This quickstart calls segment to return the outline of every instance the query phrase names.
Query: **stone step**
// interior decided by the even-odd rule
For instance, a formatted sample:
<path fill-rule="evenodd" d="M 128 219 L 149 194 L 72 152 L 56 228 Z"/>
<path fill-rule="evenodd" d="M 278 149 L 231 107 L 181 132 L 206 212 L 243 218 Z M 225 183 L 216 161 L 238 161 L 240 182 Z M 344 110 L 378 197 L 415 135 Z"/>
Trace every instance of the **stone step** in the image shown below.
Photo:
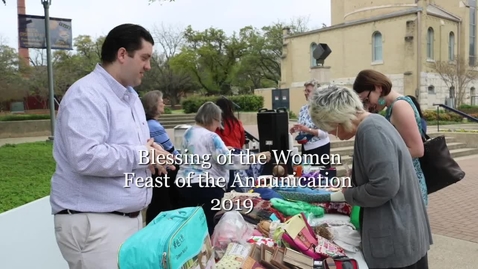
<path fill-rule="evenodd" d="M 454 158 L 455 159 L 467 156 L 476 155 L 478 154 L 478 148 L 469 148 L 464 147 L 460 148 L 450 149 L 450 153 L 453 159 Z M 343 167 L 343 163 L 348 163 L 349 167 L 352 162 L 352 158 L 349 156 L 341 156 L 340 161 L 342 162 L 339 164 L 332 164 L 333 167 L 336 167 L 337 171 L 337 176 L 345 176 L 345 168 Z M 463 143 L 459 143 L 457 144 L 461 144 Z"/>
<path fill-rule="evenodd" d="M 349 147 L 347 147 L 331 148 L 331 154 L 338 154 L 342 156 L 346 156 L 354 154 L 353 153 L 353 146 Z M 467 144 L 458 142 L 454 142 L 448 143 L 447 141 L 447 145 L 449 149 L 449 150 L 465 148 L 467 147 Z"/>
<path fill-rule="evenodd" d="M 340 141 L 331 141 L 331 153 L 345 155 L 349 155 L 353 154 L 353 148 L 354 142 L 353 140 L 349 141 L 342 141 L 338 140 Z M 452 137 L 445 137 L 448 146 L 450 150 L 452 149 L 461 148 L 465 146 L 467 144 L 456 142 L 456 138 Z M 295 142 L 294 147 L 298 148 L 299 152 L 301 152 L 301 145 L 296 143 Z"/>
<path fill-rule="evenodd" d="M 194 123 L 195 121 L 195 119 L 193 118 L 173 118 L 171 119 L 160 119 L 159 122 L 163 125 L 167 124 L 169 125 L 174 124 L 179 125 L 177 124 L 182 124 L 183 122 Z"/>
<path fill-rule="evenodd" d="M 194 119 L 194 118 L 196 114 L 162 114 L 159 119 L 161 120 L 163 119 L 178 118 L 176 119 L 185 118 L 190 118 Z"/>
<path fill-rule="evenodd" d="M 354 139 L 350 139 L 352 140 L 343 140 L 345 141 L 337 140 L 332 140 L 331 143 L 331 149 L 337 148 L 348 147 L 353 147 L 354 143 Z M 456 138 L 454 137 L 445 137 L 447 144 L 452 142 L 456 142 Z M 294 146 L 299 148 L 300 151 L 301 145 L 297 143 L 294 143 Z M 440 134 L 433 134 L 429 136 L 431 137 L 435 137 Z"/>
<path fill-rule="evenodd" d="M 165 129 L 172 129 L 178 125 L 184 125 L 182 124 L 188 125 L 192 125 L 194 124 L 194 120 L 176 120 L 178 121 L 170 122 L 165 122 L 167 123 L 161 122 L 161 123 Z"/>

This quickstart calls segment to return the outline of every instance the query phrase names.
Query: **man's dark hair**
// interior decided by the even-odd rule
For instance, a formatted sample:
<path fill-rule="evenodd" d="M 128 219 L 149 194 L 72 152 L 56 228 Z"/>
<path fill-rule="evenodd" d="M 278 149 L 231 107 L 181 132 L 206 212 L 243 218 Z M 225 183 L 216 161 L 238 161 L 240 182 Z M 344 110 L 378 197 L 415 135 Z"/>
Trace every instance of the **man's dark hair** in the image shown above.
<path fill-rule="evenodd" d="M 125 48 L 129 56 L 133 58 L 135 51 L 142 49 L 142 39 L 154 45 L 154 41 L 152 35 L 146 29 L 139 25 L 131 24 L 123 24 L 114 28 L 110 31 L 106 37 L 102 46 L 101 55 L 101 60 L 103 64 L 108 64 L 113 63 L 116 59 L 118 50 L 121 48 Z"/>

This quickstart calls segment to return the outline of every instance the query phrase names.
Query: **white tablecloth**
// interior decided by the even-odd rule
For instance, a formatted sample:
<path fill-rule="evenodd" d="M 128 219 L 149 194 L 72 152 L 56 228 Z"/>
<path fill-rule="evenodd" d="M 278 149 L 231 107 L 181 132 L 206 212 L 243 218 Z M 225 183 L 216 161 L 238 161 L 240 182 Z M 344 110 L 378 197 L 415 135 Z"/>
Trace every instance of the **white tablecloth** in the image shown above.
<path fill-rule="evenodd" d="M 348 252 L 346 251 L 347 256 L 354 259 L 358 262 L 359 266 L 359 269 L 369 269 L 364 259 L 363 255 L 361 251 L 356 253 Z M 320 220 L 325 220 L 344 221 L 350 221 L 350 217 L 348 216 L 337 214 L 325 214 L 324 217 L 321 217 Z"/>

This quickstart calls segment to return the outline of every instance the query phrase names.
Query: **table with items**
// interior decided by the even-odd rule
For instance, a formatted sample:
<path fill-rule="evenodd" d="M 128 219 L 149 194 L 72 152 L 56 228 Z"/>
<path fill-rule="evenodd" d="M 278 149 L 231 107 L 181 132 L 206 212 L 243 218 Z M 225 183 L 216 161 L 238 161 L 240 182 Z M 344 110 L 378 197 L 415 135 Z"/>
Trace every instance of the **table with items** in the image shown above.
<path fill-rule="evenodd" d="M 226 194 L 223 200 L 224 209 L 216 214 L 215 221 L 217 223 L 211 239 L 217 262 L 215 268 L 221 269 L 232 268 L 333 268 L 368 269 L 360 249 L 361 243 L 357 214 L 353 214 L 355 208 L 346 203 L 340 188 L 306 187 L 308 186 L 318 186 L 304 181 L 300 185 L 292 183 L 280 185 L 270 180 L 281 180 L 271 176 L 261 176 L 257 185 L 246 193 L 232 191 Z"/>
<path fill-rule="evenodd" d="M 208 234 L 204 213 L 201 207 L 184 208 L 160 213 L 151 223 L 124 243 L 119 253 L 119 269 L 137 268 L 206 269 L 253 269 L 266 268 L 270 269 L 305 268 L 316 269 L 320 268 L 369 269 L 362 254 L 357 208 L 346 203 L 340 187 L 327 187 L 331 184 L 313 184 L 329 178 L 310 176 L 298 178 L 293 177 L 281 178 L 269 176 L 261 176 L 256 179 L 254 185 L 240 191 L 227 192 L 221 202 L 220 210 L 215 214 L 214 222 L 216 223 L 212 237 Z M 153 244 L 157 249 L 151 248 Z"/>

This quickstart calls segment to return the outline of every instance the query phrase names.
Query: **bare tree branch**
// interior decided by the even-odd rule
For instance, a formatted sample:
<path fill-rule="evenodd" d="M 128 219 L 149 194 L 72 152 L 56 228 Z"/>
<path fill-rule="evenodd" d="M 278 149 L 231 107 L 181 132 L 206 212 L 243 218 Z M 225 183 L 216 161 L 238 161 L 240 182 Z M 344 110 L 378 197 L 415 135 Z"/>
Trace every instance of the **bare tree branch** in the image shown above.
<path fill-rule="evenodd" d="M 160 53 L 165 56 L 168 60 L 172 57 L 178 54 L 180 49 L 184 44 L 185 40 L 183 31 L 180 27 L 169 25 L 164 25 L 162 22 L 159 26 L 155 25 L 153 28 L 152 33 L 155 38 L 155 42 L 159 45 L 162 51 Z"/>
<path fill-rule="evenodd" d="M 434 70 L 440 77 L 447 86 L 449 88 L 455 88 L 455 96 L 449 96 L 456 99 L 456 106 L 460 106 L 463 102 L 465 94 L 469 84 L 474 80 L 478 79 L 478 72 L 474 70 L 468 64 L 464 57 L 455 57 L 455 61 L 451 62 L 447 61 L 436 61 L 432 67 Z"/>

